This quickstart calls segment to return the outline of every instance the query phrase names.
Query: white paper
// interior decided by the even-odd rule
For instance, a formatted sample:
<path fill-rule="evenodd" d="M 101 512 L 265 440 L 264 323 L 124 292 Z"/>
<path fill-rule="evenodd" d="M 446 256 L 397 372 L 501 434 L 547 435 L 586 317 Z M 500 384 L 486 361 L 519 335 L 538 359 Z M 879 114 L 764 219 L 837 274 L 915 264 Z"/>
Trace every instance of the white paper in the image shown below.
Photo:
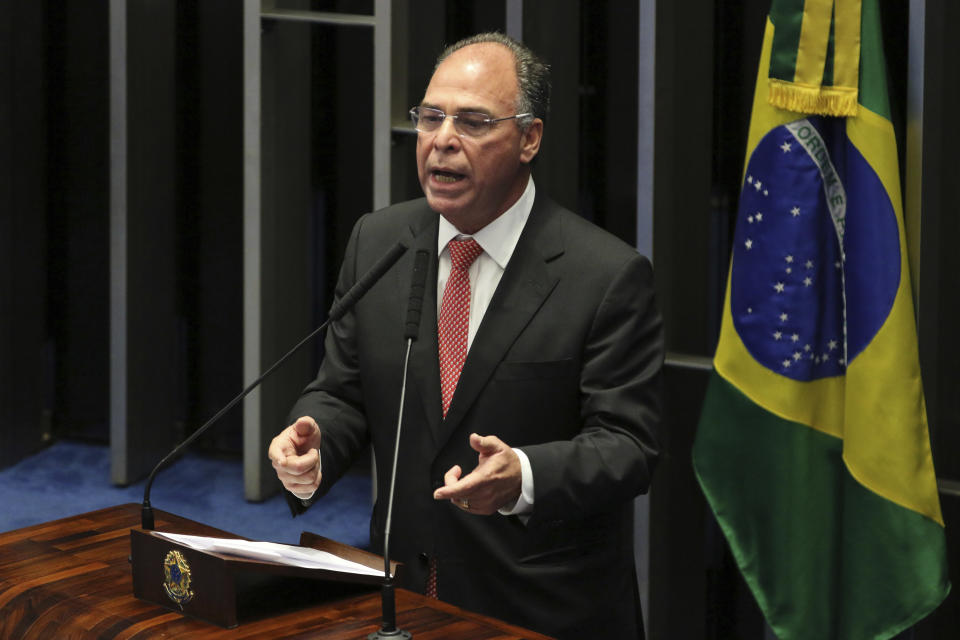
<path fill-rule="evenodd" d="M 268 542 L 261 542 L 236 539 L 217 538 L 160 532 L 154 532 L 158 535 L 193 549 L 232 555 L 243 558 L 268 561 L 289 566 L 313 569 L 320 569 L 361 575 L 382 576 L 384 571 L 370 568 L 364 565 L 341 558 L 331 553 L 311 548 Z"/>

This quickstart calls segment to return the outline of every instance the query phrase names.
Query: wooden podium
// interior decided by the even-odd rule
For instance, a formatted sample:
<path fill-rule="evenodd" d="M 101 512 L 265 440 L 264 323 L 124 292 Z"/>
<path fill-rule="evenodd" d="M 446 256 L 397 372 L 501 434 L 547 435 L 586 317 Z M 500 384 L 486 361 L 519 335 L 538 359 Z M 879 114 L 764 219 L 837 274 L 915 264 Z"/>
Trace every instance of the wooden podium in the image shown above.
<path fill-rule="evenodd" d="M 379 571 L 379 576 L 348 574 L 328 570 L 299 568 L 262 560 L 246 559 L 227 554 L 197 550 L 165 538 L 156 532 L 133 528 L 130 532 L 130 556 L 134 597 L 225 628 L 237 627 L 243 611 L 276 594 L 309 590 L 313 581 L 335 582 L 340 590 L 357 591 L 351 587 L 362 585 L 376 588 L 382 583 L 383 557 L 306 532 L 301 535 L 300 546 L 315 548 Z M 391 573 L 397 575 L 397 563 L 391 562 Z M 235 537 L 228 534 L 219 534 L 215 537 Z"/>
<path fill-rule="evenodd" d="M 172 599 L 169 606 L 159 604 L 164 584 L 155 580 L 164 568 L 137 571 L 139 595 L 153 602 L 135 597 L 131 551 L 152 559 L 162 551 L 165 555 L 173 544 L 140 529 L 140 505 L 127 504 L 0 534 L 0 639 L 93 638 L 102 639 L 189 638 L 322 638 L 331 640 L 363 638 L 379 628 L 381 620 L 379 582 L 362 577 L 351 583 L 310 576 L 311 570 L 244 568 L 246 561 L 209 554 L 204 558 L 191 554 L 194 598 L 203 598 L 204 606 L 235 628 L 224 628 L 184 614 Z M 475 640 L 544 639 L 541 635 L 413 593 L 397 589 L 397 624 L 418 640 L 468 637 Z M 220 537 L 236 536 L 171 514 L 156 510 L 157 530 Z M 379 557 L 339 544 L 338 554 L 352 554 L 355 561 L 376 563 Z M 309 546 L 338 545 L 322 539 L 303 539 Z"/>

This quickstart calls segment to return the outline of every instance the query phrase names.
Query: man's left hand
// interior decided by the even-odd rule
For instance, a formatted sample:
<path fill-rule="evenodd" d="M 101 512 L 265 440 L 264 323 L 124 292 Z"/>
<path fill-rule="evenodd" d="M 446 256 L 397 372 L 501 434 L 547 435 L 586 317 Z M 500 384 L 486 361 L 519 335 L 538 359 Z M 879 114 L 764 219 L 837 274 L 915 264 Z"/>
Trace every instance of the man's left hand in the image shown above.
<path fill-rule="evenodd" d="M 496 513 L 498 509 L 506 505 L 513 505 L 520 496 L 522 480 L 521 464 L 517 455 L 512 448 L 495 436 L 481 436 L 475 433 L 470 435 L 470 445 L 478 454 L 478 465 L 473 471 L 462 477 L 462 469 L 458 464 L 447 471 L 444 478 L 445 486 L 436 490 L 433 497 L 437 500 L 449 500 L 456 506 L 472 514 L 485 515 Z"/>

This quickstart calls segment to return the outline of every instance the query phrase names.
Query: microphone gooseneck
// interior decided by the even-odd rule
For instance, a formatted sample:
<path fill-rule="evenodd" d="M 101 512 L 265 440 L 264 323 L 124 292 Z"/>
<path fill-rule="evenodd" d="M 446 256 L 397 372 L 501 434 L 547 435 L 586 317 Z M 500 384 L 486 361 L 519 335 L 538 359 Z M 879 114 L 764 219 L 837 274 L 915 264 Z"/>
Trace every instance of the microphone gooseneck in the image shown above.
<path fill-rule="evenodd" d="M 368 640 L 384 640 L 393 638 L 410 639 L 413 634 L 396 628 L 396 613 L 394 585 L 390 570 L 390 562 L 389 547 L 396 476 L 409 360 L 412 344 L 418 337 L 421 314 L 430 254 L 425 250 L 419 250 L 415 256 L 410 295 L 409 295 L 404 337 L 406 341 L 406 345 L 395 440 L 386 518 L 384 532 L 384 581 L 381 589 L 382 603 L 382 624 L 381 629 L 368 635 Z"/>
<path fill-rule="evenodd" d="M 371 267 L 344 295 L 341 299 L 333 304 L 326 320 L 266 370 L 252 383 L 161 460 L 150 473 L 145 484 L 141 516 L 141 525 L 144 530 L 152 530 L 155 526 L 154 515 L 150 501 L 150 492 L 156 473 L 183 452 L 186 448 L 257 387 L 278 368 L 331 323 L 337 320 L 353 307 L 366 292 L 395 264 L 407 249 L 405 244 L 398 242 Z"/>

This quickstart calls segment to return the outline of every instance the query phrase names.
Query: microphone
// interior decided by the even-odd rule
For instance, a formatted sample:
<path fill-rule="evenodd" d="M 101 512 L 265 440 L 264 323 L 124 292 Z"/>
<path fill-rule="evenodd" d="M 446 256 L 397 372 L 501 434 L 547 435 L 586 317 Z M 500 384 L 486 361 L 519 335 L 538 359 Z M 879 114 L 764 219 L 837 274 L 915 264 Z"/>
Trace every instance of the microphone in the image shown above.
<path fill-rule="evenodd" d="M 412 343 L 418 336 L 421 315 L 430 254 L 425 250 L 419 250 L 415 256 L 411 287 L 409 297 L 404 337 L 407 341 L 403 372 L 394 451 L 384 535 L 384 582 L 381 589 L 382 603 L 382 624 L 381 629 L 368 635 L 366 640 L 385 640 L 400 638 L 407 640 L 411 639 L 413 634 L 396 628 L 395 592 L 390 569 L 389 545 L 397 466 L 409 359 Z"/>
<path fill-rule="evenodd" d="M 415 257 L 411 288 L 409 296 L 404 338 L 414 340 L 418 339 L 418 333 L 423 304 L 427 273 L 429 264 L 429 252 L 425 250 L 419 250 Z"/>
<path fill-rule="evenodd" d="M 398 242 L 371 267 L 344 295 L 341 299 L 333 304 L 326 320 L 278 360 L 204 424 L 169 453 L 157 464 L 148 476 L 145 486 L 141 514 L 141 525 L 144 530 L 153 530 L 155 525 L 154 516 L 149 497 L 153 481 L 157 473 L 172 460 L 179 456 L 186 448 L 221 418 L 225 414 L 256 388 L 277 369 L 332 322 L 339 319 L 356 304 L 363 295 L 395 264 L 408 248 L 402 242 Z"/>

